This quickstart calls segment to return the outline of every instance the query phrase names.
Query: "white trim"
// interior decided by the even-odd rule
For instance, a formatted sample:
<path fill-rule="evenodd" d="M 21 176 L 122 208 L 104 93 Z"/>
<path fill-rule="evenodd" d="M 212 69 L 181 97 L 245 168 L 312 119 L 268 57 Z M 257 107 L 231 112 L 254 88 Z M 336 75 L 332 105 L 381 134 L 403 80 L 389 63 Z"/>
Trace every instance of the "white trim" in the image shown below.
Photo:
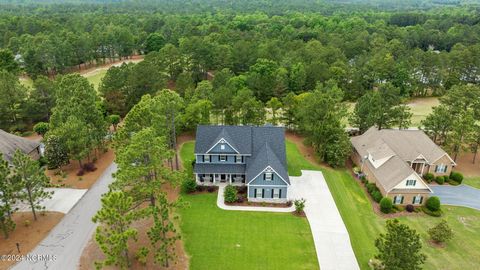
<path fill-rule="evenodd" d="M 457 165 L 455 161 L 446 153 L 444 154 L 437 159 L 435 160 L 430 164 L 428 165 L 435 165 L 434 163 L 445 156 L 446 155 L 450 160 L 453 164 L 453 166 L 456 166 Z"/>
<path fill-rule="evenodd" d="M 248 183 L 248 186 L 257 187 L 282 187 L 286 188 L 289 186 L 279 185 L 249 185 Z"/>
<path fill-rule="evenodd" d="M 424 159 L 426 163 L 429 163 L 428 158 L 427 160 L 425 156 L 422 155 L 424 154 L 421 154 L 418 156 L 413 160 L 412 159 L 412 163 L 417 159 L 422 158 L 420 159 Z M 422 163 L 420 162 L 415 162 L 418 163 Z"/>
<path fill-rule="evenodd" d="M 421 176 L 420 177 L 416 171 L 412 169 L 413 172 L 417 178 L 417 184 L 419 180 L 420 180 L 423 185 L 424 185 L 432 194 L 433 192 L 430 188 L 428 184 L 426 183 L 425 182 Z M 392 190 L 397 189 L 399 184 L 408 179 L 411 175 L 401 181 L 397 183 L 397 185 L 396 185 L 390 189 L 386 191 L 386 193 L 390 193 Z M 412 190 L 414 190 L 413 187 Z"/>
<path fill-rule="evenodd" d="M 291 185 L 290 184 L 286 182 L 284 178 L 274 170 L 271 166 L 267 166 L 267 167 L 254 177 L 247 183 L 245 184 L 249 184 L 261 174 L 267 170 L 267 169 L 271 169 L 271 170 L 276 173 L 275 174 L 279 176 L 282 181 L 284 181 L 287 185 Z"/>
<path fill-rule="evenodd" d="M 251 156 L 251 154 L 242 154 L 240 153 L 236 154 L 238 153 L 233 154 L 227 153 L 223 153 L 223 155 L 232 156 L 242 155 L 243 156 Z M 210 154 L 206 153 L 196 153 L 193 155 L 207 155 L 205 154 L 212 155 L 220 155 L 217 153 Z"/>
<path fill-rule="evenodd" d="M 205 152 L 208 153 L 214 148 L 214 147 L 220 143 L 225 143 L 229 145 L 237 154 L 240 154 L 238 150 L 237 150 L 227 141 L 223 138 L 221 138 L 218 142 L 213 145 L 210 149 Z"/>

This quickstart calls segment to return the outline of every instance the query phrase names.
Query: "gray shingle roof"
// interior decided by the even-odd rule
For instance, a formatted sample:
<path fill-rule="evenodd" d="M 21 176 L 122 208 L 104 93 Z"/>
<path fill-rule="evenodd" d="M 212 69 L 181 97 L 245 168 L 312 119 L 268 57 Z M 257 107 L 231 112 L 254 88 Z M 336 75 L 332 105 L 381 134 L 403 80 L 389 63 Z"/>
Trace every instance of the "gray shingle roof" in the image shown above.
<path fill-rule="evenodd" d="M 196 138 L 195 153 L 201 154 L 206 152 L 212 147 L 222 138 L 226 140 L 236 149 L 242 154 L 252 155 L 245 160 L 247 164 L 245 173 L 249 180 L 269 166 L 273 169 L 288 183 L 290 183 L 287 170 L 285 142 L 285 131 L 283 127 L 265 126 L 207 126 L 201 125 L 197 127 Z M 202 170 L 209 167 L 201 167 L 197 170 Z M 227 164 L 223 164 L 219 166 L 227 166 Z"/>
<path fill-rule="evenodd" d="M 18 149 L 26 154 L 30 153 L 40 146 L 40 143 L 23 138 L 6 132 L 0 129 L 0 152 L 2 153 L 5 160 L 11 163 L 15 152 Z"/>

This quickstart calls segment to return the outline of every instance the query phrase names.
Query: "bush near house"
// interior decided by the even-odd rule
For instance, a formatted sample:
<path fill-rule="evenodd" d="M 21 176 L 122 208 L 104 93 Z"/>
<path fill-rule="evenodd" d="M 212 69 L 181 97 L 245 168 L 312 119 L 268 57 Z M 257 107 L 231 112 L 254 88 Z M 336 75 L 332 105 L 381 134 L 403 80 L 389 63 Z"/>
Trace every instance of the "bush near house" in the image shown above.
<path fill-rule="evenodd" d="M 306 200 L 302 198 L 303 199 L 298 199 L 294 201 L 295 207 L 295 209 L 296 213 L 300 214 L 303 213 L 303 212 L 305 205 Z"/>
<path fill-rule="evenodd" d="M 382 212 L 387 214 L 391 212 L 392 211 L 393 203 L 391 199 L 387 197 L 383 197 L 380 201 L 380 209 Z"/>
<path fill-rule="evenodd" d="M 422 177 L 429 183 L 431 183 L 434 179 L 435 178 L 433 174 L 431 173 L 427 173 Z"/>
<path fill-rule="evenodd" d="M 366 183 L 366 186 L 367 190 L 374 200 L 375 202 L 379 203 L 382 199 L 383 196 L 378 188 L 375 183 Z"/>
<path fill-rule="evenodd" d="M 233 203 L 237 201 L 237 190 L 234 186 L 230 185 L 229 185 L 225 187 L 224 196 L 224 198 L 225 202 L 229 203 Z"/>
<path fill-rule="evenodd" d="M 414 206 L 410 204 L 409 204 L 407 205 L 406 206 L 406 211 L 411 213 L 412 212 L 416 211 L 415 210 Z"/>
<path fill-rule="evenodd" d="M 195 180 L 191 178 L 186 178 L 182 183 L 181 188 L 182 192 L 187 194 L 195 192 L 197 188 L 197 184 Z"/>
<path fill-rule="evenodd" d="M 439 185 L 443 185 L 445 182 L 445 178 L 442 176 L 437 176 L 435 179 L 435 183 L 436 181 Z"/>
<path fill-rule="evenodd" d="M 38 123 L 34 125 L 33 130 L 38 134 L 42 136 L 44 136 L 47 132 L 49 128 L 49 124 L 45 122 L 38 122 Z"/>
<path fill-rule="evenodd" d="M 433 216 L 438 217 L 442 215 L 442 211 L 440 209 L 441 206 L 439 198 L 435 196 L 431 196 L 426 202 L 425 207 L 422 207 L 423 212 L 424 212 L 429 215 Z"/>
<path fill-rule="evenodd" d="M 450 175 L 450 179 L 458 183 L 459 184 L 461 184 L 464 178 L 463 174 L 460 174 L 462 173 L 452 171 Z"/>

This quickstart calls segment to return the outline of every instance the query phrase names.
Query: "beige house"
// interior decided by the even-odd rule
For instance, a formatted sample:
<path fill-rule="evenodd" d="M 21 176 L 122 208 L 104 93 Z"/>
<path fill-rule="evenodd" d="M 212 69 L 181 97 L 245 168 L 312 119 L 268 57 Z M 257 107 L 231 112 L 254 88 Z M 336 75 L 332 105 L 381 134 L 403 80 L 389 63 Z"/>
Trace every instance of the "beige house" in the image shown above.
<path fill-rule="evenodd" d="M 449 155 L 438 146 L 421 130 L 399 130 L 387 129 L 379 130 L 374 127 L 372 127 L 362 135 L 350 138 L 353 146 L 352 161 L 360 167 L 370 182 L 374 182 L 380 190 L 383 196 L 390 197 L 394 203 L 404 205 L 409 204 L 418 205 L 423 204 L 430 195 L 432 191 L 424 181 L 421 176 L 427 173 L 431 173 L 436 176 L 449 175 L 453 167 L 456 165 Z"/>
<path fill-rule="evenodd" d="M 33 159 L 38 160 L 40 157 L 40 143 L 17 136 L 6 132 L 0 129 L 0 151 L 4 159 L 10 163 L 12 162 L 15 153 L 17 149 L 28 155 Z"/>

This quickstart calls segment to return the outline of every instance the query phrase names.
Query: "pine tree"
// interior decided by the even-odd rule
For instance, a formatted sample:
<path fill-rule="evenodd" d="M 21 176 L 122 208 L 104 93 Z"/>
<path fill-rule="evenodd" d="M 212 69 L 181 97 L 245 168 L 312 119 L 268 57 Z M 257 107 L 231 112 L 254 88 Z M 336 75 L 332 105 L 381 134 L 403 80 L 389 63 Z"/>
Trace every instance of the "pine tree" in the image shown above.
<path fill-rule="evenodd" d="M 0 155 L 0 213 L 0 226 L 4 235 L 5 240 L 9 237 L 9 233 L 15 229 L 15 224 L 12 219 L 12 213 L 16 210 L 13 206 L 15 202 L 15 195 L 19 190 L 19 185 L 12 181 L 12 177 L 10 167 L 9 169 L 8 163 L 4 160 L 2 155 Z"/>
<path fill-rule="evenodd" d="M 31 209 L 35 220 L 37 221 L 36 210 L 43 210 L 45 207 L 40 204 L 43 200 L 51 198 L 52 193 L 45 190 L 49 182 L 48 177 L 44 174 L 44 169 L 40 167 L 38 161 L 33 160 L 27 155 L 18 150 L 14 153 L 13 162 L 13 174 L 14 180 L 21 188 L 18 194 L 20 200 L 25 201 L 28 203 Z"/>
<path fill-rule="evenodd" d="M 156 262 L 168 268 L 170 266 L 170 262 L 176 258 L 175 253 L 175 242 L 180 239 L 180 236 L 176 230 L 171 218 L 173 209 L 177 207 L 177 203 L 168 201 L 165 193 L 161 192 L 157 193 L 155 206 L 151 207 L 151 215 L 153 216 L 154 224 L 147 233 L 154 251 L 154 258 Z"/>
<path fill-rule="evenodd" d="M 106 266 L 114 265 L 122 269 L 127 269 L 130 265 L 130 260 L 128 252 L 128 241 L 132 239 L 136 240 L 137 235 L 137 231 L 131 227 L 132 222 L 139 218 L 139 212 L 132 211 L 133 203 L 133 198 L 128 196 L 123 192 L 112 192 L 107 194 L 101 199 L 102 203 L 102 207 L 91 220 L 99 225 L 96 230 L 95 239 L 106 257 L 104 261 L 95 263 L 98 270 Z"/>
<path fill-rule="evenodd" d="M 426 256 L 421 251 L 422 246 L 419 234 L 414 230 L 403 224 L 400 224 L 397 219 L 387 220 L 386 225 L 387 234 L 380 234 L 380 237 L 374 242 L 379 252 L 375 257 L 380 260 L 384 267 L 384 269 L 397 270 L 418 270 L 422 269 L 421 265 L 425 262 Z"/>

